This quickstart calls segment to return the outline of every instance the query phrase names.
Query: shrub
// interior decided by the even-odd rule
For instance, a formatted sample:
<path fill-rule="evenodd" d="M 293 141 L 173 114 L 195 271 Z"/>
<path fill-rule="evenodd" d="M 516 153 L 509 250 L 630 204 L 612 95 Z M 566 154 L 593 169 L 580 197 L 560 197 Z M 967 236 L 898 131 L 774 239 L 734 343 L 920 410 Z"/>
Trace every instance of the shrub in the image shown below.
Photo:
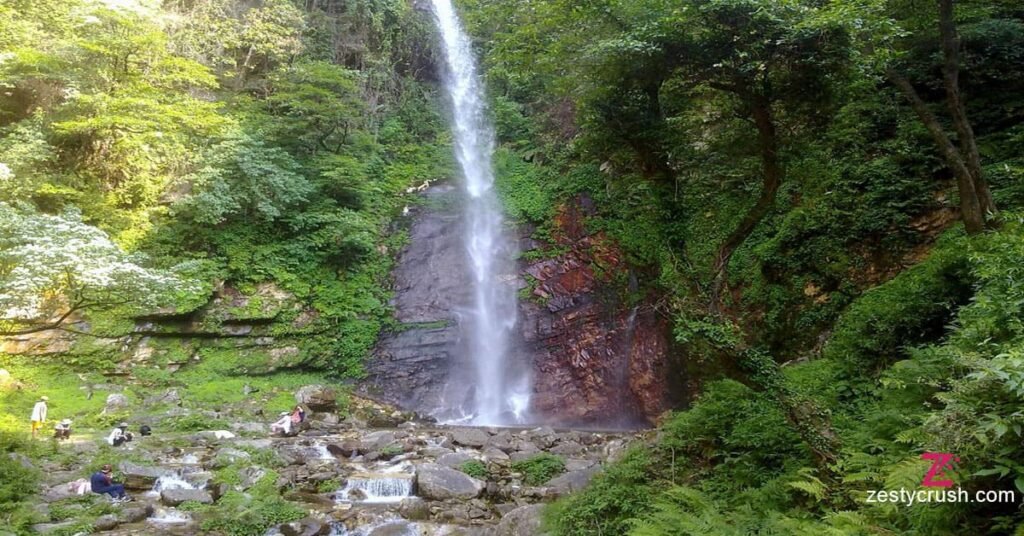
<path fill-rule="evenodd" d="M 282 499 L 275 485 L 278 475 L 275 471 L 268 471 L 266 475 L 245 494 L 233 491 L 228 493 L 215 505 L 206 505 L 195 509 L 206 517 L 202 524 L 202 530 L 232 536 L 262 536 L 271 526 L 300 519 L 308 514 L 304 510 Z"/>
<path fill-rule="evenodd" d="M 19 460 L 8 456 L 6 453 L 0 453 L 0 512 L 12 509 L 18 503 L 27 500 L 36 492 L 38 484 L 38 474 L 35 469 L 23 466 Z"/>
<path fill-rule="evenodd" d="M 891 280 L 867 292 L 849 307 L 837 323 L 834 335 L 825 349 L 825 355 L 847 365 L 851 372 L 875 371 L 904 357 L 906 346 L 938 340 L 943 334 L 957 307 L 967 302 L 971 295 L 972 289 L 966 246 L 959 240 L 951 240 L 940 245 L 928 259 Z"/>
<path fill-rule="evenodd" d="M 462 464 L 459 468 L 460 471 L 472 477 L 479 479 L 485 479 L 489 476 L 489 472 L 485 464 L 478 460 L 468 460 Z"/>
<path fill-rule="evenodd" d="M 649 452 L 636 448 L 630 450 L 622 460 L 607 467 L 604 472 L 596 476 L 587 488 L 558 501 L 546 509 L 544 516 L 545 529 L 555 536 L 589 536 L 594 534 L 623 535 L 629 532 L 630 520 L 648 511 L 656 488 L 652 484 L 648 471 L 650 464 Z"/>
<path fill-rule="evenodd" d="M 565 465 L 562 458 L 546 453 L 543 453 L 525 460 L 512 464 L 512 469 L 517 472 L 523 473 L 525 484 L 536 486 L 541 485 L 565 471 Z"/>

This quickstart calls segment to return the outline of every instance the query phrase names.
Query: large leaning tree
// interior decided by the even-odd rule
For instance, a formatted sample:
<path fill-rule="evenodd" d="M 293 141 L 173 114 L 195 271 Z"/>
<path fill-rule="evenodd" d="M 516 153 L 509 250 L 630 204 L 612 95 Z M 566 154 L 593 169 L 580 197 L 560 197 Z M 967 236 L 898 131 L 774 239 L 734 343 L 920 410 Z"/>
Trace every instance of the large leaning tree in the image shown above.
<path fill-rule="evenodd" d="M 48 215 L 0 203 L 0 336 L 15 336 L 51 330 L 68 329 L 69 321 L 79 314 L 112 309 L 129 312 L 143 312 L 170 302 L 175 292 L 183 290 L 189 285 L 172 273 L 143 267 L 138 257 L 125 253 L 101 230 L 84 223 L 76 212 L 70 212 L 60 215 Z"/>
<path fill-rule="evenodd" d="M 940 155 L 957 182 L 962 223 L 969 234 L 976 234 L 997 224 L 997 208 L 989 185 L 983 171 L 982 160 L 974 127 L 968 115 L 966 99 L 962 89 L 961 70 L 963 60 L 962 41 L 957 23 L 957 4 L 965 3 L 952 0 L 937 0 L 919 10 L 906 9 L 906 0 L 891 0 L 899 13 L 915 14 L 898 22 L 910 30 L 905 38 L 897 40 L 904 57 L 897 58 L 888 63 L 885 70 L 886 75 L 893 85 L 900 90 L 935 143 Z M 941 84 L 945 111 L 949 121 L 944 121 L 940 112 L 927 101 L 920 88 L 928 84 L 928 79 L 916 80 L 907 72 L 915 72 L 906 57 L 916 54 L 930 56 L 933 48 L 940 60 Z"/>

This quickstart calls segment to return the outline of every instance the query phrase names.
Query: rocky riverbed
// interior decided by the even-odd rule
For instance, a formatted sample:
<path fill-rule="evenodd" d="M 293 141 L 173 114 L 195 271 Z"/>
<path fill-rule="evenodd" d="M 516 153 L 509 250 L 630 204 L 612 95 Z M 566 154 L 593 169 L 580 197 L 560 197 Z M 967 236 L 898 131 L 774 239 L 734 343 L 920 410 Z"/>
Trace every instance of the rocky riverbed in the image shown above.
<path fill-rule="evenodd" d="M 305 517 L 269 528 L 267 535 L 429 536 L 433 535 L 526 536 L 540 534 L 540 505 L 582 488 L 608 462 L 621 455 L 634 434 L 562 430 L 543 427 L 529 429 L 450 427 L 416 420 L 413 416 L 369 401 L 353 399 L 354 410 L 344 418 L 334 408 L 328 390 L 314 388 L 302 390 L 296 398 L 312 410 L 304 428 L 296 437 L 269 437 L 264 422 L 237 422 L 228 430 L 205 430 L 192 433 L 155 433 L 114 450 L 117 477 L 124 482 L 134 501 L 112 505 L 86 528 L 113 535 L 145 534 L 189 535 L 217 532 L 206 523 L 221 501 L 240 501 L 272 487 L 282 500 L 305 511 Z M 79 497 L 73 487 L 108 451 L 97 438 L 76 437 L 58 447 L 68 453 L 61 463 L 42 467 L 47 483 L 38 510 L 47 517 L 65 519 L 33 526 L 41 534 L 68 534 L 83 523 L 73 510 L 96 511 L 92 504 L 107 499 L 88 493 Z"/>

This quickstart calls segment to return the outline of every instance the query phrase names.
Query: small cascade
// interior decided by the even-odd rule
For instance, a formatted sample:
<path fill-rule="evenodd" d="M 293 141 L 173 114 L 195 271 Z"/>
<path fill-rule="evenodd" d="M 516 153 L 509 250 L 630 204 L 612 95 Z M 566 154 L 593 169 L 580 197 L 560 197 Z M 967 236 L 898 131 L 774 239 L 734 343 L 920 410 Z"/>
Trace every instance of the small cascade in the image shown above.
<path fill-rule="evenodd" d="M 406 474 L 366 473 L 364 474 L 356 474 L 349 478 L 347 484 L 338 494 L 339 500 L 374 504 L 381 503 L 394 503 L 411 496 L 413 485 L 413 476 Z"/>
<path fill-rule="evenodd" d="M 180 472 L 163 475 L 157 479 L 151 491 L 145 493 L 146 497 L 159 498 L 162 491 L 169 490 L 185 489 L 189 490 L 200 489 L 204 489 L 206 485 L 205 481 L 198 484 L 189 480 Z M 198 475 L 201 473 L 190 473 L 189 474 Z"/>
<path fill-rule="evenodd" d="M 344 488 L 338 492 L 337 497 L 339 501 L 366 503 L 370 504 L 396 503 L 405 498 L 412 496 L 414 475 L 412 471 L 412 465 L 407 463 L 401 463 L 376 469 L 371 472 L 356 473 L 349 478 Z"/>
<path fill-rule="evenodd" d="M 174 473 L 159 477 L 154 484 L 152 492 L 159 493 L 165 490 L 180 489 L 198 489 L 202 488 L 188 481 L 179 473 Z"/>
<path fill-rule="evenodd" d="M 145 520 L 149 523 L 160 525 L 182 525 L 192 523 L 192 518 L 188 513 L 179 511 L 172 508 L 157 507 L 154 512 L 154 515 Z"/>
<path fill-rule="evenodd" d="M 334 460 L 335 456 L 329 451 L 326 445 L 322 444 L 315 445 L 316 459 L 325 461 L 330 460 Z"/>
<path fill-rule="evenodd" d="M 393 519 L 379 522 L 349 530 L 342 523 L 336 523 L 332 525 L 330 536 L 366 536 L 379 529 L 386 534 L 396 536 L 420 536 L 421 532 L 417 525 L 399 520 Z"/>

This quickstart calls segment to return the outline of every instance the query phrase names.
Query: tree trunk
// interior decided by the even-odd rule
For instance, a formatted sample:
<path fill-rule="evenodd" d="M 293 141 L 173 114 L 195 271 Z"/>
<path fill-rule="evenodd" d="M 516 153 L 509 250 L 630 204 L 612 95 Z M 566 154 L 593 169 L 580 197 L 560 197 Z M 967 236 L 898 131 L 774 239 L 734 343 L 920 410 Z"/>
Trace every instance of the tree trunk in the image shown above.
<path fill-rule="evenodd" d="M 831 467 L 838 458 L 840 442 L 832 424 L 830 414 L 822 408 L 812 399 L 794 392 L 788 385 L 780 367 L 768 353 L 754 349 L 740 349 L 740 365 L 748 372 L 748 378 L 753 386 L 770 394 L 784 414 L 789 425 L 798 435 L 813 455 L 815 464 L 826 479 L 833 480 L 835 475 Z"/>
<path fill-rule="evenodd" d="M 983 231 L 985 227 L 985 221 L 980 202 L 975 186 L 974 180 L 966 163 L 957 149 L 946 134 L 938 120 L 930 110 L 907 79 L 892 69 L 888 69 L 887 74 L 890 80 L 902 91 L 921 121 L 931 134 L 947 164 L 953 172 L 957 182 L 960 199 L 960 206 L 961 216 L 968 234 L 976 234 Z"/>
<path fill-rule="evenodd" d="M 947 98 L 947 103 L 959 141 L 961 156 L 971 176 L 982 214 L 983 219 L 997 212 L 989 186 L 983 175 L 975 134 L 968 118 L 959 86 L 959 57 L 960 41 L 954 19 L 954 0 L 938 0 L 940 40 L 944 58 L 943 67 L 944 86 Z"/>
<path fill-rule="evenodd" d="M 235 90 L 239 91 L 244 88 L 248 68 L 254 51 L 254 46 L 251 45 L 248 50 L 245 58 L 237 75 L 235 82 Z"/>
<path fill-rule="evenodd" d="M 734 252 L 742 245 L 772 208 L 783 179 L 783 172 L 778 153 L 779 147 L 770 101 L 764 96 L 753 96 L 751 100 L 751 112 L 758 130 L 758 143 L 762 166 L 762 188 L 758 199 L 741 221 L 737 227 L 726 239 L 718 249 L 713 270 L 713 278 L 711 308 L 716 313 L 721 311 L 722 295 L 727 284 L 728 265 Z"/>

